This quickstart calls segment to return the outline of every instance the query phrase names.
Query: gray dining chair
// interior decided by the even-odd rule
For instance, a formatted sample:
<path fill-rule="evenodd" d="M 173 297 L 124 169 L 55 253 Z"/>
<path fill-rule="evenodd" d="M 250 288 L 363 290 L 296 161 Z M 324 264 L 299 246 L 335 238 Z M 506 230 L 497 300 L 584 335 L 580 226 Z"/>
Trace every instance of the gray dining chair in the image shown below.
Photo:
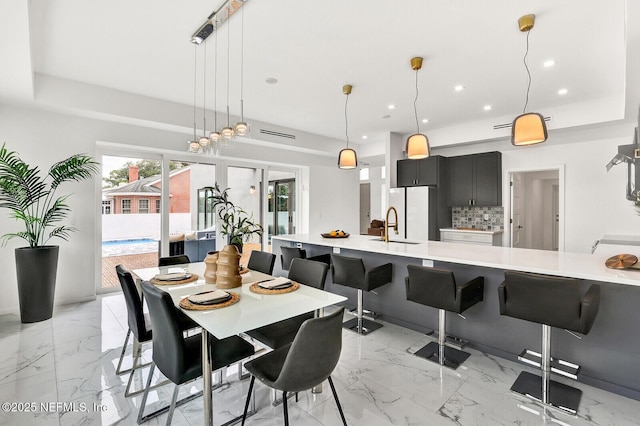
<path fill-rule="evenodd" d="M 167 425 L 170 424 L 175 408 L 202 395 L 202 391 L 192 394 L 177 401 L 179 386 L 202 376 L 202 352 L 201 333 L 184 338 L 178 323 L 178 312 L 170 295 L 149 282 L 143 282 L 141 287 L 144 295 L 147 300 L 151 322 L 154 329 L 152 362 L 147 384 L 140 406 L 137 422 L 141 423 L 168 411 Z M 253 346 L 236 335 L 219 341 L 212 335 L 209 339 L 212 371 L 215 371 L 253 355 L 255 351 Z M 156 366 L 175 386 L 170 405 L 166 406 L 146 415 L 144 413 L 150 384 Z"/>
<path fill-rule="evenodd" d="M 158 262 L 158 266 L 160 267 L 176 265 L 183 264 L 191 263 L 190 258 L 186 255 L 182 254 L 180 255 L 176 255 L 164 257 L 160 257 Z"/>
<path fill-rule="evenodd" d="M 264 384 L 274 389 L 282 391 L 283 397 L 283 406 L 285 426 L 289 425 L 287 401 L 287 394 L 300 392 L 310 389 L 327 380 L 330 386 L 343 423 L 346 426 L 346 421 L 331 375 L 337 364 L 340 356 L 342 344 L 342 323 L 344 308 L 342 307 L 328 316 L 306 320 L 303 324 L 291 344 L 275 350 L 246 363 L 245 367 L 252 375 L 246 400 L 242 423 L 244 425 L 256 376 Z"/>
<path fill-rule="evenodd" d="M 293 341 L 300 327 L 305 321 L 314 317 L 314 312 L 310 312 L 252 330 L 248 331 L 246 334 L 273 349 L 276 349 L 289 344 Z M 290 264 L 288 278 L 293 281 L 322 290 L 325 282 L 329 267 L 327 264 L 315 261 L 298 258 L 293 258 Z"/>
<path fill-rule="evenodd" d="M 264 273 L 264 274 L 271 275 L 273 271 L 276 257 L 276 255 L 268 252 L 253 250 L 251 252 L 249 260 L 247 266 L 248 269 Z"/>

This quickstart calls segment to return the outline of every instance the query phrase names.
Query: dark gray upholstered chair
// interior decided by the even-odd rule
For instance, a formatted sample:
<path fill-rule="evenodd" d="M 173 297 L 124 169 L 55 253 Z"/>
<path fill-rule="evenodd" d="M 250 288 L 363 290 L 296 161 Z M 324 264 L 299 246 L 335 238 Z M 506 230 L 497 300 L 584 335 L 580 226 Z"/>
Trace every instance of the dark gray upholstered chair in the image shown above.
<path fill-rule="evenodd" d="M 542 347 L 540 352 L 524 350 L 519 359 L 530 365 L 540 366 L 542 377 L 526 372 L 522 372 L 512 386 L 511 390 L 531 397 L 543 403 L 573 414 L 577 413 L 582 392 L 578 389 L 549 379 L 552 372 L 576 379 L 581 367 L 551 356 L 551 326 L 587 335 L 591 329 L 598 311 L 600 298 L 600 285 L 594 284 L 581 296 L 579 280 L 572 278 L 556 277 L 530 273 L 505 271 L 505 280 L 498 288 L 500 314 L 542 324 Z"/>
<path fill-rule="evenodd" d="M 451 271 L 415 265 L 407 265 L 408 275 L 405 279 L 407 300 L 439 309 L 439 329 L 438 342 L 431 342 L 419 350 L 414 354 L 428 360 L 455 369 L 469 357 L 468 353 L 446 345 L 446 311 L 453 312 L 459 314 L 479 302 L 483 300 L 484 284 L 484 277 L 477 277 L 464 284 L 457 284 Z"/>
<path fill-rule="evenodd" d="M 294 247 L 280 246 L 281 254 L 281 268 L 288 271 L 292 260 L 296 258 L 305 259 L 311 260 L 324 263 L 330 265 L 331 254 L 323 254 L 307 258 L 307 254 L 305 249 Z"/>
<path fill-rule="evenodd" d="M 142 292 L 147 300 L 151 322 L 155 331 L 153 338 L 153 362 L 150 369 L 148 382 L 142 400 L 138 416 L 138 424 L 169 411 L 167 424 L 170 424 L 175 407 L 183 404 L 201 395 L 202 392 L 190 395 L 177 402 L 179 386 L 197 378 L 202 375 L 202 364 L 201 333 L 184 338 L 178 324 L 178 311 L 175 307 L 170 295 L 148 282 L 142 282 Z M 255 354 L 253 346 L 239 337 L 235 336 L 220 340 L 210 336 L 210 349 L 212 370 L 220 369 Z M 144 412 L 150 384 L 153 373 L 156 366 L 168 379 L 176 385 L 172 397 L 171 404 L 145 416 Z"/>
<path fill-rule="evenodd" d="M 303 322 L 314 317 L 314 312 L 304 314 L 246 332 L 248 335 L 273 349 L 279 348 L 289 344 L 293 341 L 297 333 Z M 320 289 L 324 289 L 324 284 L 329 267 L 324 263 L 298 258 L 294 258 L 291 263 L 288 278 L 295 282 Z"/>
<path fill-rule="evenodd" d="M 365 335 L 381 327 L 383 325 L 363 318 L 364 307 L 363 306 L 363 291 L 369 292 L 392 281 L 392 264 L 388 263 L 366 270 L 362 259 L 333 254 L 331 255 L 333 283 L 357 289 L 357 313 L 355 318 L 344 323 L 344 327 L 360 334 Z"/>
<path fill-rule="evenodd" d="M 271 275 L 275 264 L 276 255 L 268 252 L 253 250 L 251 252 L 247 267 L 248 269 L 257 271 L 266 274 Z"/>
<path fill-rule="evenodd" d="M 252 375 L 246 401 L 242 424 L 244 424 L 256 376 L 263 383 L 272 388 L 283 392 L 283 406 L 285 422 L 285 426 L 288 426 L 287 394 L 308 390 L 323 382 L 328 380 L 344 425 L 346 426 L 346 421 L 332 380 L 331 375 L 336 366 L 340 356 L 342 344 L 342 330 L 341 326 L 344 308 L 340 308 L 330 315 L 305 321 L 291 344 L 275 350 L 246 363 L 245 367 Z"/>
<path fill-rule="evenodd" d="M 175 265 L 191 263 L 190 258 L 186 255 L 182 254 L 180 255 L 176 255 L 164 257 L 159 258 L 158 266 L 161 267 Z"/>

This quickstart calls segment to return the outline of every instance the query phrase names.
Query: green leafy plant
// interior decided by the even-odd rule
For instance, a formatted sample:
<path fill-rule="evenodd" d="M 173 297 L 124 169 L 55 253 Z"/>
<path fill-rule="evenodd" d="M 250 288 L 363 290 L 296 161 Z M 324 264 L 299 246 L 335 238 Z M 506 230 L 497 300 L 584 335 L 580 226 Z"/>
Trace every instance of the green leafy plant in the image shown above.
<path fill-rule="evenodd" d="M 60 238 L 67 240 L 70 234 L 75 228 L 60 224 L 69 215 L 70 209 L 66 202 L 69 195 L 56 196 L 56 191 L 62 183 L 70 181 L 80 181 L 88 179 L 98 172 L 98 163 L 91 157 L 84 154 L 77 154 L 56 163 L 51 166 L 46 176 L 42 177 L 37 166 L 33 167 L 24 162 L 16 152 L 8 150 L 5 143 L 0 150 L 0 208 L 5 208 L 11 211 L 10 217 L 23 222 L 26 230 L 20 232 L 4 234 L 0 237 L 4 246 L 11 239 L 17 237 L 22 238 L 28 242 L 30 247 L 44 246 L 51 238 Z"/>
<path fill-rule="evenodd" d="M 211 191 L 212 195 L 208 197 L 207 201 L 212 208 L 217 211 L 217 215 L 221 222 L 221 234 L 227 237 L 230 244 L 233 244 L 241 247 L 244 241 L 248 241 L 253 234 L 262 236 L 263 232 L 263 228 L 261 224 L 254 222 L 253 215 L 246 212 L 246 211 L 229 200 L 228 188 L 221 190 L 217 183 L 212 187 L 205 187 L 204 189 Z"/>

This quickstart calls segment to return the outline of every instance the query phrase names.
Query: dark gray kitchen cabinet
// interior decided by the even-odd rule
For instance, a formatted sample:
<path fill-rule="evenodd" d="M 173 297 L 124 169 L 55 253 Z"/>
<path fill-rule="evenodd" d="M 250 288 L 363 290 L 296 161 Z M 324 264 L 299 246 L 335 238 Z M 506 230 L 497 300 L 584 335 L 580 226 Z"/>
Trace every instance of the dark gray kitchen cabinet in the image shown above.
<path fill-rule="evenodd" d="M 486 153 L 454 157 L 450 157 L 446 160 L 449 179 L 449 206 L 502 206 L 501 152 L 489 152 Z"/>
<path fill-rule="evenodd" d="M 424 159 L 414 160 L 406 159 L 397 161 L 397 187 L 426 186 L 437 186 L 439 182 L 439 176 L 441 172 L 442 162 L 442 156 L 432 156 Z"/>

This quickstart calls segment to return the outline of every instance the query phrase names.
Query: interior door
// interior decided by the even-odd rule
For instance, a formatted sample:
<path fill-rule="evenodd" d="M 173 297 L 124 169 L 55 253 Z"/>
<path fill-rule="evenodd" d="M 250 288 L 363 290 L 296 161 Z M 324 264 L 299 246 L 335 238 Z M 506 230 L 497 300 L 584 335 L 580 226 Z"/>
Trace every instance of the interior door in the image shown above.
<path fill-rule="evenodd" d="M 366 235 L 370 224 L 371 197 L 370 188 L 370 183 L 361 183 L 360 186 L 360 234 Z"/>
<path fill-rule="evenodd" d="M 510 186 L 511 194 L 511 239 L 511 247 L 523 247 L 523 242 L 521 236 L 521 231 L 523 228 L 521 222 L 523 210 L 522 187 L 521 176 L 518 174 L 512 174 Z"/>

